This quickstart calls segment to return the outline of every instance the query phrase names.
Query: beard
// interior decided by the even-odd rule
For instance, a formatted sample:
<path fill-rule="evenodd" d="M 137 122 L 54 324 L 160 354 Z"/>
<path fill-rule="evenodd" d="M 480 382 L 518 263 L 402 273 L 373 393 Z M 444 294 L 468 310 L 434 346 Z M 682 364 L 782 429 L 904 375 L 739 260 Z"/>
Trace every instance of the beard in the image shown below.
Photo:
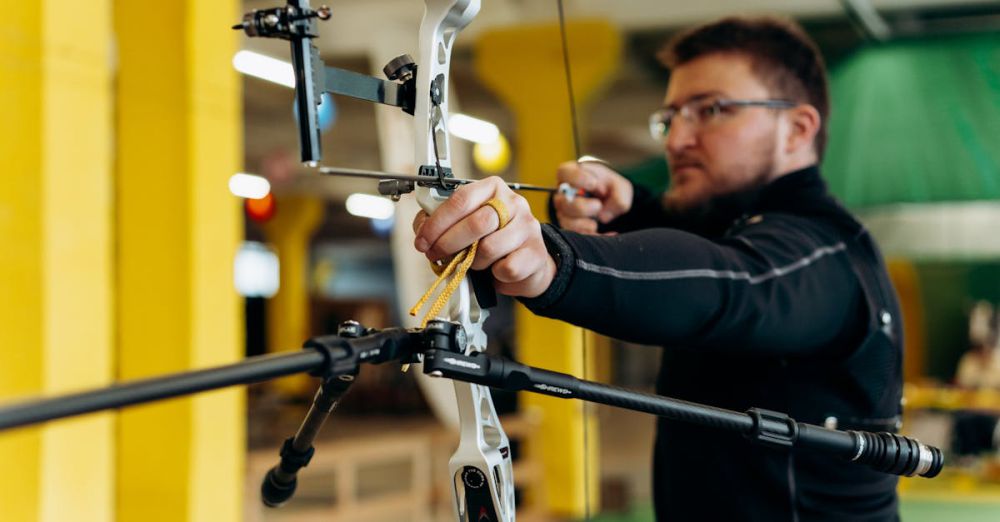
<path fill-rule="evenodd" d="M 775 176 L 775 152 L 777 148 L 777 135 L 766 132 L 751 148 L 742 161 L 721 167 L 716 170 L 695 158 L 687 157 L 682 154 L 668 159 L 668 165 L 697 165 L 701 170 L 701 179 L 687 180 L 680 180 L 671 172 L 671 185 L 663 196 L 663 203 L 666 209 L 676 215 L 691 219 L 695 219 L 713 212 L 718 206 L 726 206 L 726 202 L 739 197 L 741 193 L 753 191 L 767 184 Z"/>

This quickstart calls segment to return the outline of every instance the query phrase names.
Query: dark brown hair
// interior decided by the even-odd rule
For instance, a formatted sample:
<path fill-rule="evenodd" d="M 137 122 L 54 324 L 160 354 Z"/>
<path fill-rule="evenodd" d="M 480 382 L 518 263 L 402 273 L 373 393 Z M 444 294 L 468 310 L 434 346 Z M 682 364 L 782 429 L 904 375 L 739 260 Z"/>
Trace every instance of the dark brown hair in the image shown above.
<path fill-rule="evenodd" d="M 830 107 L 825 64 L 815 44 L 800 26 L 792 20 L 774 17 L 758 17 L 754 18 L 730 17 L 680 33 L 671 39 L 658 55 L 661 62 L 671 69 L 706 55 L 718 53 L 735 53 L 748 57 L 753 72 L 775 97 L 812 105 L 819 113 L 821 120 L 814 142 L 818 158 L 822 160 L 827 138 L 827 121 Z"/>

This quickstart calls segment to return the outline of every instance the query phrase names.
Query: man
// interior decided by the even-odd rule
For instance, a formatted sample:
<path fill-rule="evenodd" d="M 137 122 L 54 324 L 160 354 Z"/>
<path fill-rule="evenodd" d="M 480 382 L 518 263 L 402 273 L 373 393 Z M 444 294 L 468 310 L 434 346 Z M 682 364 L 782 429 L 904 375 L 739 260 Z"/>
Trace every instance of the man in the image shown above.
<path fill-rule="evenodd" d="M 595 198 L 553 199 L 561 230 L 535 221 L 523 200 L 495 178 L 461 188 L 431 216 L 416 216 L 416 247 L 434 261 L 446 257 L 482 238 L 473 269 L 490 269 L 499 292 L 518 297 L 533 311 L 628 341 L 665 346 L 657 390 L 660 394 L 741 411 L 755 406 L 788 414 L 800 421 L 846 429 L 885 431 L 897 428 L 901 390 L 901 327 L 897 301 L 878 250 L 862 226 L 829 195 L 817 169 L 825 144 L 828 97 L 824 65 L 815 47 L 798 26 L 783 20 L 732 18 L 680 34 L 662 55 L 672 72 L 663 107 L 651 119 L 652 131 L 664 141 L 672 186 L 661 201 L 611 170 L 591 163 L 562 165 L 558 178 L 595 194 Z M 659 419 L 654 464 L 654 496 L 658 520 L 897 520 L 896 478 L 828 457 L 757 447 L 735 435 Z M 498 198 L 508 209 L 510 220 L 504 227 L 487 201 Z"/>

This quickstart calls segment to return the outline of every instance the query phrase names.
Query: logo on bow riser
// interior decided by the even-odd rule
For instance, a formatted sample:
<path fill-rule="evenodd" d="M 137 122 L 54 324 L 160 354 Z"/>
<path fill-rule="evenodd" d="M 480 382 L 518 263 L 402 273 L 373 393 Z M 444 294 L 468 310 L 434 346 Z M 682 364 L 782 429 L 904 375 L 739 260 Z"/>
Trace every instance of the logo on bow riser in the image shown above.
<path fill-rule="evenodd" d="M 478 468 L 472 467 L 465 467 L 462 473 L 462 481 L 467 488 L 476 489 L 482 488 L 486 483 L 485 475 Z"/>

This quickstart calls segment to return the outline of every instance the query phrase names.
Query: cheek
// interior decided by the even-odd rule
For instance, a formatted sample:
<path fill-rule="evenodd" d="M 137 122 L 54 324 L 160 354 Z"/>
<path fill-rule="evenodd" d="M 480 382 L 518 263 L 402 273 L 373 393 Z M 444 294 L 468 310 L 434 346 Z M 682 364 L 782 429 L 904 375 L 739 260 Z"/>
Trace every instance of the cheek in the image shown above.
<path fill-rule="evenodd" d="M 734 161 L 738 161 L 741 149 L 741 140 L 739 134 L 731 132 L 725 133 L 720 132 L 703 138 L 701 145 L 704 152 L 704 162 L 706 165 L 706 175 L 711 178 L 715 178 L 719 177 L 719 173 L 729 170 Z"/>
<path fill-rule="evenodd" d="M 756 161 L 763 151 L 770 150 L 774 137 L 774 129 L 750 125 L 743 125 L 723 130 L 705 138 L 702 144 L 706 154 L 706 161 L 716 168 L 715 171 L 724 170 L 734 165 L 740 165 Z"/>
<path fill-rule="evenodd" d="M 749 125 L 732 125 L 728 127 L 716 129 L 716 132 L 710 134 L 703 138 L 703 146 L 710 155 L 720 158 L 736 155 L 741 151 L 747 150 L 749 144 L 753 143 L 761 132 L 761 129 L 755 128 Z"/>

